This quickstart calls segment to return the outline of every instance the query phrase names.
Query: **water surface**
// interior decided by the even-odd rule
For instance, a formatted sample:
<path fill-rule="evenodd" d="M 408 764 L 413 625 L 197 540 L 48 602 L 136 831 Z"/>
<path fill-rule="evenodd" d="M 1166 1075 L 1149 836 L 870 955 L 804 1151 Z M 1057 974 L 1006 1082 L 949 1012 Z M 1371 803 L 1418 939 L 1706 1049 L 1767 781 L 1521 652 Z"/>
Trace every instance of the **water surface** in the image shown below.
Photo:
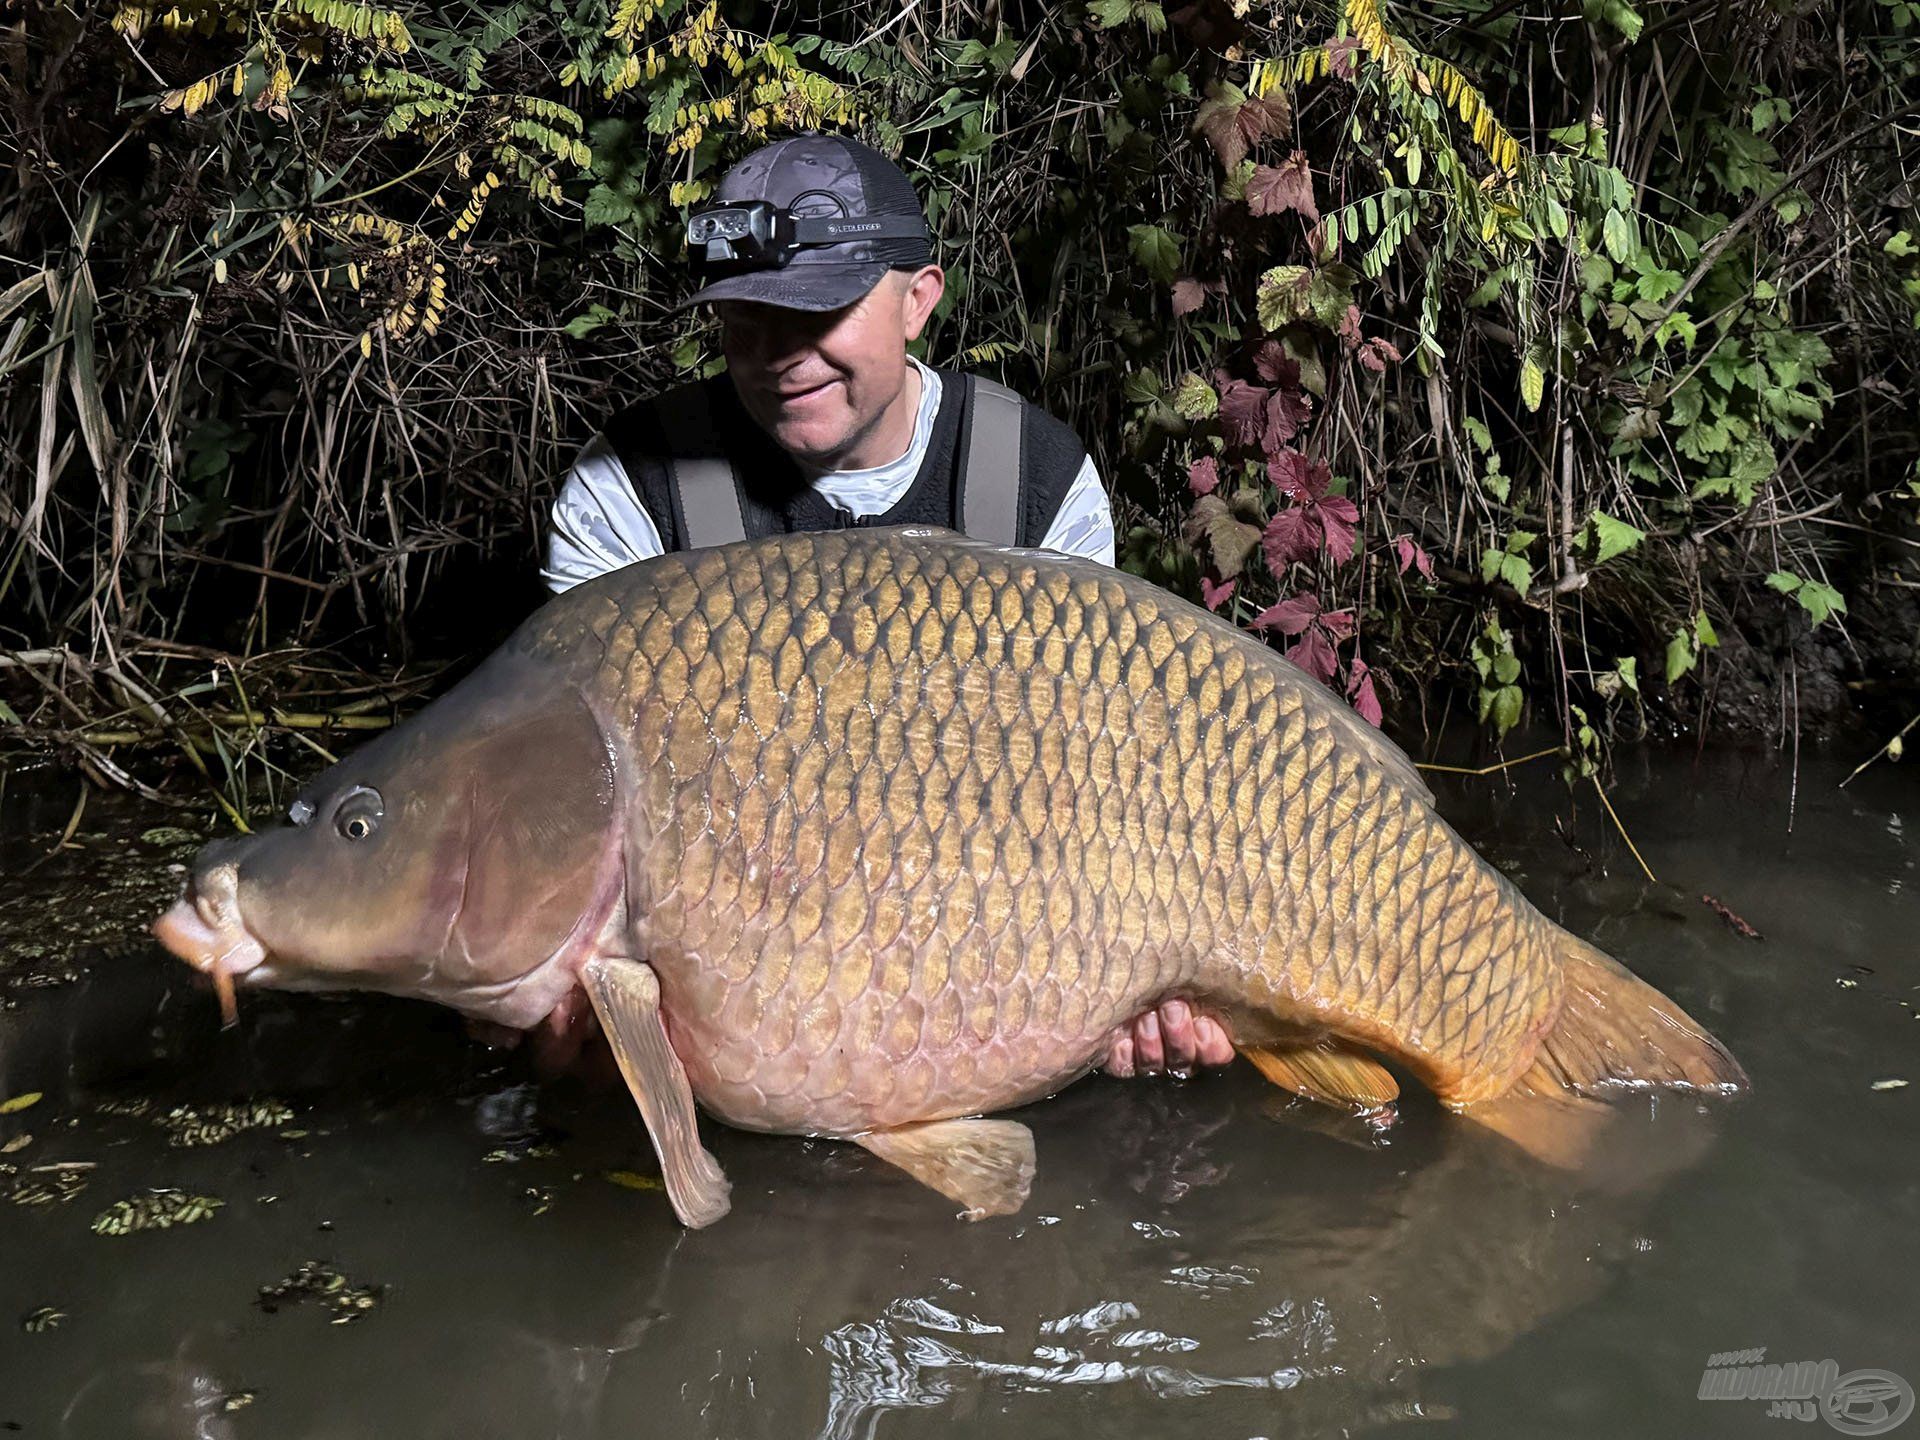
<path fill-rule="evenodd" d="M 1755 1094 L 1731 1107 L 1672 1098 L 1629 1105 L 1603 1174 L 1577 1178 L 1540 1169 L 1415 1095 L 1386 1135 L 1281 1096 L 1244 1066 L 1191 1081 L 1094 1079 L 1019 1115 L 1036 1130 L 1040 1178 L 1022 1216 L 965 1226 L 945 1203 L 854 1148 L 709 1129 L 708 1143 L 734 1182 L 734 1213 L 698 1235 L 675 1224 L 625 1094 L 534 1078 L 524 1062 L 471 1044 L 449 1013 L 384 999 L 244 995 L 241 1026 L 221 1034 L 212 998 L 138 933 L 187 843 L 172 816 L 95 801 L 71 848 L 44 859 L 68 817 L 72 792 L 13 781 L 0 814 L 0 1096 L 45 1097 L 0 1121 L 3 1171 L 0 1197 L 0 1433 L 40 1437 L 587 1437 L 1269 1436 L 1419 1431 L 1473 1436 L 1772 1435 L 1765 1404 L 1696 1399 L 1708 1355 L 1740 1348 L 1920 1377 L 1920 1088 L 1884 1082 L 1920 1078 L 1919 776 L 1883 765 L 1839 791 L 1850 757 L 1804 756 L 1791 834 L 1788 766 L 1774 754 L 1653 749 L 1624 757 L 1611 796 L 1660 883 L 1641 875 L 1588 790 L 1576 806 L 1545 761 L 1506 780 L 1440 780 L 1445 813 L 1549 914 L 1608 948 L 1714 1028 L 1753 1074 Z M 100 1236 L 94 1218 L 157 1187 L 225 1202 L 199 1223 Z M 220 1107 L 270 1101 L 293 1115 L 220 1138 Z M 1712 893 L 1765 936 L 1744 939 L 1700 900 Z"/>

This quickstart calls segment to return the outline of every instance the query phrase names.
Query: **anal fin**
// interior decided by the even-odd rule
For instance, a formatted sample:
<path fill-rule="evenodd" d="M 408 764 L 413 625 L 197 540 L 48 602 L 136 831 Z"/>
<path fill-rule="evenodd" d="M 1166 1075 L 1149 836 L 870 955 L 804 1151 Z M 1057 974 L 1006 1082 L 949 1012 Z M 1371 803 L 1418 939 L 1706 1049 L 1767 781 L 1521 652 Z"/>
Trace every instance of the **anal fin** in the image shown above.
<path fill-rule="evenodd" d="M 661 1015 L 659 983 L 648 965 L 632 960 L 595 958 L 581 970 L 585 988 L 657 1152 L 668 1198 L 680 1220 L 691 1228 L 702 1228 L 722 1218 L 730 1208 L 730 1187 L 718 1164 L 699 1142 L 695 1104 L 684 1067 L 670 1045 Z"/>
<path fill-rule="evenodd" d="M 1399 1096 L 1399 1084 L 1382 1065 L 1357 1050 L 1327 1037 L 1294 1045 L 1240 1045 L 1239 1050 L 1271 1083 L 1301 1096 L 1327 1105 L 1364 1111 L 1377 1110 L 1394 1102 Z"/>
<path fill-rule="evenodd" d="M 1035 1169 L 1035 1149 L 1031 1131 L 1025 1125 L 1005 1120 L 959 1119 L 924 1123 L 853 1137 L 866 1150 L 903 1170 L 917 1180 L 965 1207 L 964 1218 L 971 1220 L 1018 1212 L 1028 1197 Z"/>

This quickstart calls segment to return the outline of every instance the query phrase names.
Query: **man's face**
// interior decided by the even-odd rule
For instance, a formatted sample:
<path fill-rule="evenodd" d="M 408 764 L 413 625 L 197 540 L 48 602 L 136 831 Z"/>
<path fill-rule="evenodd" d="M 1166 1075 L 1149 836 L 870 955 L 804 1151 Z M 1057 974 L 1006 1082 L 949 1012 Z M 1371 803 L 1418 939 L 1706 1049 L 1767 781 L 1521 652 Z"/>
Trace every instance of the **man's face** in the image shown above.
<path fill-rule="evenodd" d="M 905 381 L 907 343 L 918 336 L 943 289 L 943 271 L 929 265 L 914 272 L 890 271 L 867 295 L 842 309 L 826 312 L 792 310 L 755 302 L 723 301 L 717 304 L 729 372 L 747 411 L 781 446 L 803 464 L 822 470 L 843 468 L 900 394 Z"/>

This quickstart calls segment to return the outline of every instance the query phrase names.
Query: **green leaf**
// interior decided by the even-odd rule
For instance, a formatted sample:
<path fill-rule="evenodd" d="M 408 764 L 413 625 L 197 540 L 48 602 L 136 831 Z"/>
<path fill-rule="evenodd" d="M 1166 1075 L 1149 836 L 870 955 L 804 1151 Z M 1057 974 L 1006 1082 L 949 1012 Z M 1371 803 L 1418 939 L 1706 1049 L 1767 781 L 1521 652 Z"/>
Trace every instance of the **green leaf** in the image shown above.
<path fill-rule="evenodd" d="M 1600 564 L 1636 548 L 1645 537 L 1645 531 L 1601 512 L 1595 511 L 1591 518 L 1596 546 L 1595 563 Z"/>
<path fill-rule="evenodd" d="M 1635 249 L 1632 228 L 1625 215 L 1618 210 L 1610 209 L 1605 214 L 1602 226 L 1603 244 L 1607 254 L 1617 263 L 1625 264 Z"/>
<path fill-rule="evenodd" d="M 1912 234 L 1905 229 L 1893 234 L 1883 247 L 1885 253 L 1896 258 L 1906 258 L 1920 252 L 1920 247 L 1915 244 Z"/>
<path fill-rule="evenodd" d="M 1151 225 L 1135 225 L 1128 228 L 1129 254 L 1155 281 L 1163 285 L 1169 285 L 1179 276 L 1181 263 L 1181 237 L 1163 227 Z"/>
<path fill-rule="evenodd" d="M 583 218 L 588 227 L 618 224 L 633 220 L 639 212 L 633 199 L 606 184 L 602 183 L 594 186 L 583 203 Z"/>
<path fill-rule="evenodd" d="M 1794 594 L 1817 627 L 1836 613 L 1847 614 L 1846 602 L 1839 592 L 1821 582 L 1809 580 L 1803 583 Z"/>
<path fill-rule="evenodd" d="M 620 317 L 616 312 L 596 302 L 585 311 L 569 319 L 563 328 L 571 338 L 581 339 L 606 325 L 619 322 Z"/>
<path fill-rule="evenodd" d="M 1694 622 L 1694 638 L 1700 648 L 1718 648 L 1719 644 L 1717 633 L 1705 611 L 1697 612 Z"/>
<path fill-rule="evenodd" d="M 1124 24 L 1131 18 L 1132 10 L 1131 0 L 1095 0 L 1089 7 L 1089 12 L 1100 28 L 1109 29 L 1116 28 Z"/>
<path fill-rule="evenodd" d="M 1310 317 L 1314 313 L 1311 298 L 1312 274 L 1307 267 L 1296 265 L 1283 265 L 1270 268 L 1260 276 L 1256 292 L 1256 308 L 1261 328 L 1271 331 L 1278 330 L 1292 322 Z"/>
<path fill-rule="evenodd" d="M 1768 587 L 1783 595 L 1790 595 L 1800 588 L 1803 583 L 1800 577 L 1784 571 L 1774 571 L 1767 576 L 1765 582 Z"/>
<path fill-rule="evenodd" d="M 1664 348 L 1668 341 L 1677 337 L 1681 339 L 1684 348 L 1691 350 L 1696 342 L 1698 333 L 1696 323 L 1685 312 L 1676 312 L 1661 322 L 1655 333 L 1656 344 Z"/>
<path fill-rule="evenodd" d="M 1506 685 L 1494 693 L 1491 709 L 1492 717 L 1498 733 L 1503 736 L 1520 721 L 1523 699 L 1522 692 L 1517 685 Z"/>
<path fill-rule="evenodd" d="M 1520 594 L 1525 595 L 1530 588 L 1534 572 L 1531 564 L 1519 555 L 1508 554 L 1503 556 L 1500 568 L 1500 576 Z"/>
<path fill-rule="evenodd" d="M 1637 657 L 1622 657 L 1617 661 L 1616 672 L 1624 685 L 1636 695 L 1640 693 L 1637 672 Z"/>
<path fill-rule="evenodd" d="M 1622 0 L 1603 0 L 1600 10 L 1602 18 L 1631 44 L 1637 41 L 1644 25 L 1644 20 L 1634 8 Z"/>
<path fill-rule="evenodd" d="M 1665 679 L 1670 684 L 1694 669 L 1697 659 L 1691 635 L 1684 629 L 1676 629 L 1666 650 L 1665 663 Z"/>
<path fill-rule="evenodd" d="M 1165 392 L 1162 382 L 1152 370 L 1142 368 L 1129 371 L 1122 381 L 1122 398 L 1131 404 L 1149 404 L 1160 400 Z"/>
<path fill-rule="evenodd" d="M 1190 372 L 1180 378 L 1171 396 L 1171 404 L 1176 413 L 1190 421 L 1200 421 L 1210 418 L 1217 413 L 1219 402 L 1215 389 L 1197 374 Z"/>
<path fill-rule="evenodd" d="M 1354 303 L 1353 288 L 1358 277 L 1355 271 L 1343 264 L 1330 264 L 1322 267 L 1314 272 L 1307 291 L 1307 300 L 1314 318 L 1328 329 L 1337 329 L 1343 320 L 1349 307 Z"/>

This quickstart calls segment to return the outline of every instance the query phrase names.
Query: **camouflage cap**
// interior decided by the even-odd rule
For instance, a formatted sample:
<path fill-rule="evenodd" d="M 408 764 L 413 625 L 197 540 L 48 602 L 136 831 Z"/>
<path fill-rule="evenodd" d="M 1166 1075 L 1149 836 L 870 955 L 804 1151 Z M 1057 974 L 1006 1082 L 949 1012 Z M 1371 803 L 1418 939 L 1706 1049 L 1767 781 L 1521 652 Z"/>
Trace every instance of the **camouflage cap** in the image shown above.
<path fill-rule="evenodd" d="M 848 137 L 808 132 L 756 149 L 725 174 L 713 204 L 766 201 L 806 218 L 912 217 L 921 221 L 919 238 L 863 238 L 796 249 L 780 264 L 728 275 L 698 289 L 674 308 L 721 300 L 755 301 L 785 308 L 814 311 L 836 310 L 867 294 L 891 267 L 932 264 L 932 250 L 921 203 L 905 173 L 878 151 Z"/>

